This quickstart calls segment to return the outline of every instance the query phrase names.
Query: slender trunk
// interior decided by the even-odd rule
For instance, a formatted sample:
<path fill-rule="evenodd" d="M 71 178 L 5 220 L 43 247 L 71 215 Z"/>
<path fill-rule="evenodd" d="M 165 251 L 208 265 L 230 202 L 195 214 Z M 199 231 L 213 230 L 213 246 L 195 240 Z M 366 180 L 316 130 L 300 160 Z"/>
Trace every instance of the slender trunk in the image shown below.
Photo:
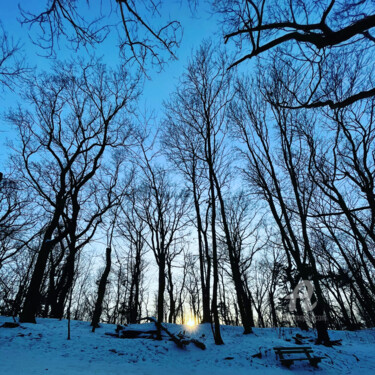
<path fill-rule="evenodd" d="M 193 179 L 193 190 L 194 204 L 196 212 L 197 222 L 198 244 L 199 255 L 200 269 L 200 273 L 202 296 L 203 312 L 203 316 L 202 323 L 211 322 L 210 305 L 210 296 L 209 285 L 208 288 L 205 279 L 205 261 L 204 252 L 203 245 L 204 247 L 203 240 L 203 229 L 199 203 L 196 191 L 195 181 Z"/>
<path fill-rule="evenodd" d="M 173 323 L 175 319 L 176 307 L 176 305 L 174 295 L 174 287 L 172 278 L 172 274 L 170 260 L 168 263 L 168 291 L 170 303 L 169 310 L 168 323 Z"/>
<path fill-rule="evenodd" d="M 207 233 L 207 228 L 206 230 L 202 232 L 202 234 L 204 242 L 204 246 L 206 258 L 206 263 L 207 268 L 206 269 L 205 290 L 205 294 L 202 300 L 203 309 L 205 310 L 203 315 L 208 316 L 208 318 L 207 322 L 211 323 L 212 321 L 212 315 L 210 305 L 210 301 L 211 297 L 210 293 L 211 289 L 211 263 L 212 265 L 211 259 L 209 243 Z M 208 218 L 208 211 L 207 213 L 207 220 Z"/>
<path fill-rule="evenodd" d="M 61 288 L 58 293 L 58 295 L 56 303 L 52 305 L 51 313 L 51 317 L 58 319 L 62 319 L 64 315 L 64 310 L 68 296 L 69 292 L 72 287 L 74 279 L 75 267 L 75 262 L 76 250 L 73 248 L 75 244 L 73 246 L 69 246 L 70 253 L 69 253 L 64 269 Z"/>
<path fill-rule="evenodd" d="M 29 286 L 24 303 L 22 311 L 20 315 L 20 322 L 25 323 L 36 323 L 35 317 L 40 309 L 41 297 L 40 291 L 49 255 L 55 245 L 56 242 L 51 240 L 53 233 L 57 227 L 60 214 L 55 213 L 54 219 L 48 227 L 44 236 L 43 242 L 39 251 L 37 259 Z"/>
<path fill-rule="evenodd" d="M 273 292 L 269 292 L 269 300 L 271 312 L 272 322 L 272 326 L 274 327 L 278 327 L 278 322 L 275 305 L 274 296 Z"/>
<path fill-rule="evenodd" d="M 164 319 L 164 295 L 166 282 L 165 281 L 165 255 L 166 254 L 162 253 L 159 256 L 159 270 L 158 291 L 157 309 L 158 319 L 158 323 L 162 323 Z M 158 338 L 161 339 L 161 332 L 159 328 L 158 331 Z"/>
<path fill-rule="evenodd" d="M 211 210 L 212 216 L 211 220 L 212 242 L 213 268 L 213 280 L 212 303 L 212 309 L 214 324 L 213 328 L 214 340 L 216 345 L 220 345 L 224 344 L 221 336 L 220 329 L 220 323 L 219 319 L 217 299 L 218 295 L 218 282 L 219 278 L 218 271 L 217 241 L 216 236 L 216 212 L 215 191 L 213 177 L 212 165 L 210 165 L 210 179 L 211 201 Z"/>
<path fill-rule="evenodd" d="M 98 326 L 100 319 L 102 311 L 102 305 L 105 294 L 106 286 L 111 267 L 111 247 L 107 247 L 106 252 L 106 266 L 99 283 L 97 300 L 95 305 L 95 309 L 93 315 L 91 326 L 92 326 L 92 332 L 95 332 L 95 330 Z"/>
<path fill-rule="evenodd" d="M 251 309 L 251 305 L 247 299 L 242 280 L 241 279 L 241 274 L 239 264 L 240 260 L 236 256 L 236 252 L 233 245 L 226 217 L 225 205 L 224 200 L 221 193 L 221 188 L 218 180 L 215 173 L 213 177 L 215 181 L 215 185 L 220 204 L 221 212 L 222 219 L 225 233 L 226 243 L 228 250 L 233 279 L 237 296 L 237 300 L 241 317 L 242 322 L 244 329 L 244 334 L 248 334 L 253 333 L 251 324 L 252 324 L 251 314 L 248 309 Z"/>
<path fill-rule="evenodd" d="M 69 299 L 68 309 L 67 313 L 68 323 L 68 331 L 67 340 L 70 340 L 71 338 L 71 313 L 72 297 L 73 289 L 71 289 Z"/>
<path fill-rule="evenodd" d="M 232 264 L 232 275 L 235 286 L 236 294 L 237 298 L 237 302 L 241 318 L 241 320 L 244 330 L 243 334 L 249 334 L 253 333 L 252 326 L 253 326 L 253 322 L 251 310 L 251 303 L 248 299 L 245 292 L 241 278 L 239 270 L 237 267 L 237 264 Z"/>

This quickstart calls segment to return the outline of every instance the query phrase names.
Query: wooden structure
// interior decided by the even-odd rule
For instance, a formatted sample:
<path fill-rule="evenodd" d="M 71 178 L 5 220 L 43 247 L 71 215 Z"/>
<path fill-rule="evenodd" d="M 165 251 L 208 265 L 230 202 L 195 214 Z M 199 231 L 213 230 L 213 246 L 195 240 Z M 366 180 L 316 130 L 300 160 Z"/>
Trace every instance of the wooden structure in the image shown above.
<path fill-rule="evenodd" d="M 318 357 L 312 356 L 313 351 L 311 347 L 274 347 L 274 352 L 275 350 L 276 355 L 280 360 L 283 365 L 289 367 L 296 361 L 308 360 L 312 366 L 316 367 L 323 357 Z M 300 357 L 290 357 L 296 354 L 300 354 Z"/>
<path fill-rule="evenodd" d="M 118 338 L 129 339 L 141 338 L 146 339 L 155 339 L 160 340 L 167 337 L 172 341 L 180 348 L 184 348 L 191 343 L 203 350 L 207 349 L 206 348 L 205 344 L 197 339 L 191 338 L 185 335 L 185 332 L 180 332 L 176 334 L 169 331 L 162 323 L 158 322 L 155 318 L 151 317 L 147 317 L 145 318 L 141 318 L 140 321 L 145 320 L 151 321 L 155 324 L 156 328 L 155 330 L 140 330 L 141 326 L 138 326 L 138 329 L 130 329 L 124 326 L 118 325 L 116 329 L 116 333 L 104 333 L 107 335 Z M 163 331 L 167 336 L 161 336 Z"/>

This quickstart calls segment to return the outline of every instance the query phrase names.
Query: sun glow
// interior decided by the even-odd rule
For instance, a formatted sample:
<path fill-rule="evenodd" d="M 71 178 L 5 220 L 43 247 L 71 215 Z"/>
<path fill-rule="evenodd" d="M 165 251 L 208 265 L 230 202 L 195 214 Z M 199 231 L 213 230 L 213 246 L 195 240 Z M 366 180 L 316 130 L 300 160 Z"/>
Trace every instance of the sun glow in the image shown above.
<path fill-rule="evenodd" d="M 186 323 L 187 326 L 191 328 L 195 326 L 196 324 L 194 320 L 195 319 L 189 319 Z"/>

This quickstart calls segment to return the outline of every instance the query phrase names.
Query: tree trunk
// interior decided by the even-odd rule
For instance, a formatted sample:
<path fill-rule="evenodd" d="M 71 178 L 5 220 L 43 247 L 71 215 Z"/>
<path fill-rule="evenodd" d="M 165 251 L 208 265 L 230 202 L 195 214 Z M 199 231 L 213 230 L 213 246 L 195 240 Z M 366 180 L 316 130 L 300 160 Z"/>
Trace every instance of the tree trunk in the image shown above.
<path fill-rule="evenodd" d="M 170 306 L 169 307 L 168 323 L 174 323 L 175 319 L 176 309 L 176 305 L 174 295 L 174 285 L 173 285 L 171 265 L 169 261 L 168 263 L 168 290 Z"/>
<path fill-rule="evenodd" d="M 204 278 L 211 276 L 209 274 L 209 270 L 208 266 L 205 273 L 205 263 L 203 238 L 203 229 L 201 216 L 199 203 L 197 195 L 195 182 L 193 178 L 193 189 L 194 205 L 196 213 L 197 221 L 198 244 L 200 267 L 201 288 L 202 292 L 203 316 L 202 323 L 211 322 L 210 301 L 209 283 L 207 287 L 207 285 Z"/>
<path fill-rule="evenodd" d="M 107 247 L 106 252 L 106 266 L 99 283 L 97 300 L 95 305 L 95 309 L 93 315 L 91 326 L 92 326 L 92 332 L 95 332 L 95 330 L 98 326 L 100 319 L 100 318 L 102 311 L 102 305 L 105 294 L 106 286 L 111 267 L 111 247 Z"/>
<path fill-rule="evenodd" d="M 165 254 L 160 254 L 159 257 L 159 270 L 158 291 L 157 309 L 158 317 L 158 323 L 162 323 L 164 319 L 164 295 L 166 282 L 165 281 Z M 161 339 L 161 332 L 158 328 L 158 338 Z"/>
<path fill-rule="evenodd" d="M 238 304 L 242 322 L 244 329 L 244 334 L 248 334 L 253 333 L 252 328 L 252 315 L 249 309 L 251 309 L 251 305 L 246 295 L 241 277 L 240 267 L 239 264 L 240 260 L 235 256 L 235 250 L 232 241 L 226 217 L 225 205 L 224 200 L 221 193 L 221 188 L 218 180 L 215 173 L 213 176 L 220 204 L 221 212 L 225 235 L 227 247 L 229 255 L 233 281 L 234 281 Z"/>
<path fill-rule="evenodd" d="M 68 298 L 68 294 L 72 287 L 74 279 L 75 267 L 75 261 L 76 251 L 74 247 L 75 243 L 73 246 L 69 246 L 70 248 L 70 252 L 67 258 L 62 277 L 62 284 L 57 296 L 57 301 L 52 307 L 51 313 L 51 317 L 58 319 L 62 319 L 64 315 L 64 310 L 66 302 Z"/>
<path fill-rule="evenodd" d="M 212 310 L 214 321 L 214 325 L 213 329 L 214 339 L 216 345 L 223 345 L 224 343 L 221 336 L 220 329 L 220 323 L 219 318 L 217 301 L 218 293 L 218 283 L 219 279 L 218 270 L 217 244 L 216 233 L 216 212 L 215 191 L 213 177 L 212 165 L 210 165 L 210 177 L 211 199 L 211 205 L 212 221 L 211 225 L 212 231 L 212 243 L 213 265 L 213 280 L 212 303 Z"/>
<path fill-rule="evenodd" d="M 271 291 L 269 294 L 269 300 L 271 312 L 272 322 L 272 326 L 274 327 L 278 327 L 278 321 L 276 311 L 274 297 L 274 295 Z"/>
<path fill-rule="evenodd" d="M 36 323 L 35 317 L 40 309 L 40 305 L 41 299 L 40 290 L 46 267 L 49 255 L 55 245 L 56 242 L 51 240 L 54 231 L 57 227 L 59 216 L 56 212 L 54 218 L 48 227 L 45 234 L 37 259 L 34 269 L 29 287 L 27 292 L 22 311 L 20 315 L 20 323 Z"/>

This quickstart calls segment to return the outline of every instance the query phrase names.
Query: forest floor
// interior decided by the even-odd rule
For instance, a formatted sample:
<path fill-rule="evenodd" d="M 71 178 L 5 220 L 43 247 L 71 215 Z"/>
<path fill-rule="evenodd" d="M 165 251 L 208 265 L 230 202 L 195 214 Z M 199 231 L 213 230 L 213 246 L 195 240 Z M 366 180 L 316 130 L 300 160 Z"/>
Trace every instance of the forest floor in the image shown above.
<path fill-rule="evenodd" d="M 281 374 L 359 374 L 363 375 L 375 374 L 375 329 L 351 332 L 343 331 L 330 331 L 331 340 L 342 340 L 342 346 L 327 347 L 314 345 L 315 332 L 306 333 L 293 328 L 271 329 L 254 329 L 254 335 L 242 335 L 242 327 L 222 326 L 222 335 L 225 345 L 218 346 L 214 344 L 210 325 L 206 324 L 192 327 L 170 324 L 166 325 L 171 332 L 185 331 L 186 334 L 205 343 L 206 347 L 204 351 L 191 344 L 184 349 L 180 349 L 170 340 L 155 341 L 148 339 L 120 339 L 105 335 L 106 331 L 114 334 L 116 325 L 104 324 L 92 334 L 89 322 L 71 321 L 71 340 L 67 341 L 67 320 L 38 319 L 36 324 L 24 324 L 16 328 L 0 328 L 0 374 L 5 375 L 71 375 L 107 374 L 114 375 L 162 374 L 171 375 L 178 374 L 185 375 L 200 374 L 204 375 Z M 305 337 L 302 341 L 308 346 L 312 346 L 315 356 L 325 357 L 315 370 L 307 361 L 297 362 L 288 369 L 281 365 L 272 348 L 276 346 L 297 346 L 293 338 L 297 333 Z M 154 329 L 153 323 L 133 325 L 132 329 Z M 0 317 L 0 325 L 6 321 L 11 322 L 12 318 Z M 252 356 L 261 352 L 261 358 Z"/>

